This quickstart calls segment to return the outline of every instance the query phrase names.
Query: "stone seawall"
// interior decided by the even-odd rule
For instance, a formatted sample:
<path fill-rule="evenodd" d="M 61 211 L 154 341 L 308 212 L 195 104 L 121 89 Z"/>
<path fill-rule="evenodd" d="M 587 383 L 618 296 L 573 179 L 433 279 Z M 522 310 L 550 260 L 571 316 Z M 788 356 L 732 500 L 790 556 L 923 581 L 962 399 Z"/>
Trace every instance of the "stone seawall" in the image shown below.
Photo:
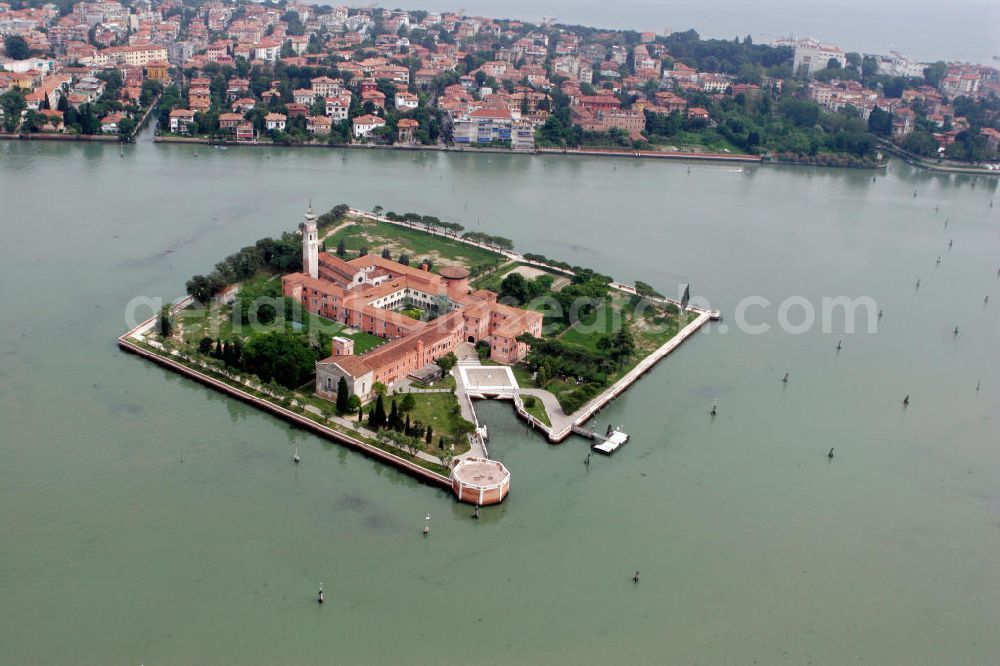
<path fill-rule="evenodd" d="M 117 339 L 120 348 L 237 399 L 261 409 L 325 438 L 348 446 L 395 467 L 427 483 L 443 488 L 451 489 L 451 480 L 447 477 L 432 471 L 372 445 L 322 425 L 306 417 L 213 378 L 166 357 L 143 348 L 127 339 L 133 333 L 131 331 Z"/>

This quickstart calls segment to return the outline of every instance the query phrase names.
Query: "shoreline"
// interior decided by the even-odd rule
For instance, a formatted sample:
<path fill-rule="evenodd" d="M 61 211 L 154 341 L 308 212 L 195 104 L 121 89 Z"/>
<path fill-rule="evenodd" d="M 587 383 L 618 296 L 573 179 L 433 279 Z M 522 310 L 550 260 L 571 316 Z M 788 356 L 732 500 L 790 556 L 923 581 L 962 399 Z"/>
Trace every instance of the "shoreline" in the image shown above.
<path fill-rule="evenodd" d="M 519 150 L 485 147 L 481 148 L 411 145 L 345 144 L 323 144 L 305 143 L 288 145 L 270 142 L 247 143 L 199 137 L 187 137 L 154 135 L 153 144 L 184 144 L 248 148 L 264 147 L 292 149 L 339 149 L 451 153 L 462 154 L 496 154 L 534 156 L 558 155 L 573 157 L 604 157 L 770 165 L 777 166 L 801 166 L 828 169 L 849 169 L 878 170 L 887 168 L 887 162 L 868 165 L 820 164 L 804 160 L 765 159 L 764 155 L 685 151 L 662 151 L 646 149 L 608 148 L 536 148 L 529 150 Z M 879 143 L 880 147 L 914 167 L 937 173 L 1000 177 L 1000 172 L 971 166 L 958 166 L 933 164 L 892 144 Z M 136 137 L 149 116 L 148 112 L 134 134 L 125 142 L 117 135 L 76 135 L 52 133 L 12 133 L 0 132 L 0 140 L 43 141 L 73 141 L 106 143 L 134 143 Z"/>
<path fill-rule="evenodd" d="M 129 339 L 140 339 L 143 332 L 153 327 L 157 319 L 155 315 L 117 338 L 117 344 L 121 350 L 152 362 L 159 366 L 177 373 L 202 385 L 216 390 L 242 402 L 258 408 L 300 427 L 311 431 L 321 437 L 349 447 L 397 468 L 426 483 L 445 489 L 450 489 L 452 485 L 451 479 L 424 467 L 360 440 L 323 425 L 307 417 L 275 403 L 232 386 L 207 374 L 171 359 L 167 355 L 148 350 Z M 178 311 L 190 304 L 191 300 L 188 296 L 174 304 L 173 311 Z"/>
<path fill-rule="evenodd" d="M 796 166 L 808 166 L 822 168 L 842 168 L 873 170 L 886 168 L 885 162 L 867 165 L 833 164 L 817 164 L 811 161 L 797 160 L 765 159 L 764 155 L 689 151 L 664 151 L 644 149 L 588 147 L 575 149 L 565 148 L 534 148 L 530 150 L 519 150 L 490 147 L 466 147 L 434 145 L 329 144 L 313 143 L 283 144 L 268 141 L 249 143 L 200 137 L 189 137 L 156 135 L 153 139 L 153 143 L 205 145 L 227 147 L 255 148 L 259 147 L 282 148 L 372 150 L 468 154 L 493 154 L 534 156 L 605 157 L 662 160 Z"/>
<path fill-rule="evenodd" d="M 547 426 L 527 411 L 521 402 L 520 393 L 489 395 L 463 390 L 464 395 L 470 398 L 489 399 L 513 399 L 515 411 L 531 425 L 545 432 L 550 443 L 559 444 L 574 433 L 582 435 L 583 425 L 616 398 L 628 389 L 659 362 L 710 321 L 722 319 L 720 310 L 686 306 L 677 299 L 648 297 L 652 300 L 676 306 L 682 310 L 697 313 L 697 317 L 679 330 L 676 334 L 655 350 L 641 359 L 627 373 L 571 414 L 564 414 L 566 423 L 557 428 L 555 424 Z M 558 272 L 571 277 L 575 275 L 573 271 L 525 257 L 522 253 L 440 231 L 413 222 L 394 220 L 350 207 L 349 212 L 356 216 L 387 223 L 437 236 L 445 237 L 464 244 L 498 253 L 510 261 Z M 635 287 L 613 280 L 608 286 L 613 290 L 632 295 L 638 295 Z M 473 409 L 473 421 L 480 426 Z"/>
<path fill-rule="evenodd" d="M 257 395 L 171 357 L 178 354 L 145 339 L 145 334 L 155 327 L 158 315 L 154 315 L 116 338 L 119 348 L 245 403 L 261 409 L 327 439 L 352 448 L 399 469 L 431 485 L 454 490 L 454 470 L 447 476 L 348 434 L 330 427 L 292 409 L 294 402 L 288 408 L 265 396 Z M 459 405 L 467 401 L 476 427 L 475 435 L 470 435 L 471 453 L 477 450 L 472 439 L 477 438 L 482 457 L 488 459 L 487 448 L 472 403 L 473 398 L 512 399 L 516 414 L 527 421 L 533 428 L 542 430 L 551 444 L 559 444 L 573 434 L 590 437 L 591 433 L 582 426 L 707 323 L 721 318 L 718 310 L 684 306 L 676 300 L 667 298 L 652 298 L 660 303 L 677 305 L 684 311 L 694 312 L 698 315 L 662 345 L 641 359 L 620 378 L 571 414 L 551 413 L 548 427 L 528 412 L 521 399 L 522 386 L 510 394 L 487 395 L 470 390 L 457 380 Z M 443 236 L 467 245 L 497 252 L 507 260 L 542 267 L 572 276 L 572 271 L 527 258 L 521 253 L 496 247 L 476 240 L 463 238 L 409 222 L 392 220 L 350 207 L 349 212 L 359 217 L 388 223 L 426 233 L 431 236 Z M 192 304 L 194 298 L 187 296 L 174 302 L 170 312 L 176 313 Z M 608 287 L 623 293 L 636 295 L 635 288 L 613 280 Z M 524 387 L 526 394 L 540 390 Z M 543 401 L 555 400 L 555 396 L 549 394 Z M 456 500 L 465 501 L 460 493 Z"/>

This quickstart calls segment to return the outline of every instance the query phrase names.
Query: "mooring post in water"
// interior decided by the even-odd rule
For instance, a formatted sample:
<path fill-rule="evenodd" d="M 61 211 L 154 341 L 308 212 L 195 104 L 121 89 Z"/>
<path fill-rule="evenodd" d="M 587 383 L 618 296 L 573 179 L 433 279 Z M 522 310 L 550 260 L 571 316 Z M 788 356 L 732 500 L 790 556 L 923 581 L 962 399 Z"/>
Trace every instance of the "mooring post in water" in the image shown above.
<path fill-rule="evenodd" d="M 318 604 L 322 605 L 324 602 L 324 597 L 323 584 L 321 581 L 319 589 L 317 600 Z"/>
<path fill-rule="evenodd" d="M 908 394 L 907 393 L 903 400 L 903 404 L 904 408 L 908 406 L 910 401 L 910 395 Z"/>
<path fill-rule="evenodd" d="M 827 456 L 829 460 L 832 460 L 834 457 L 834 449 L 832 446 L 831 449 L 829 451 Z"/>
<path fill-rule="evenodd" d="M 784 384 L 787 384 L 789 379 L 789 373 L 790 372 L 786 371 L 782 380 Z"/>
<path fill-rule="evenodd" d="M 713 404 L 713 406 L 709 414 L 713 417 L 715 417 L 717 413 L 717 405 Z"/>

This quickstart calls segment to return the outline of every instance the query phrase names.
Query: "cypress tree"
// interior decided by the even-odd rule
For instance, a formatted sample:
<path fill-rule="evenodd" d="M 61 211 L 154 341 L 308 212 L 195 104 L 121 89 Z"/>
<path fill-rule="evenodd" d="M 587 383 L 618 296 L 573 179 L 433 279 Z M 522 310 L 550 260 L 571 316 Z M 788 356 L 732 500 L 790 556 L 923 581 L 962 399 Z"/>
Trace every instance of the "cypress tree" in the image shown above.
<path fill-rule="evenodd" d="M 395 400 L 393 398 L 387 424 L 389 428 L 398 432 L 401 430 L 402 422 L 399 416 L 397 405 Z"/>
<path fill-rule="evenodd" d="M 431 425 L 427 425 L 425 440 L 427 445 L 430 445 L 432 442 L 433 433 L 433 429 Z"/>
<path fill-rule="evenodd" d="M 346 247 L 345 243 L 342 238 L 338 243 L 336 253 L 339 257 L 343 258 L 346 254 Z"/>
<path fill-rule="evenodd" d="M 413 436 L 413 428 L 412 430 L 409 414 L 407 414 L 405 420 L 404 429 L 404 433 L 408 436 Z"/>
<path fill-rule="evenodd" d="M 386 426 L 386 417 L 383 399 L 381 395 L 378 395 L 375 407 L 370 413 L 370 424 L 375 431 Z"/>
<path fill-rule="evenodd" d="M 349 389 L 345 377 L 341 376 L 338 382 L 338 387 L 336 403 L 337 411 L 342 414 L 349 412 Z"/>

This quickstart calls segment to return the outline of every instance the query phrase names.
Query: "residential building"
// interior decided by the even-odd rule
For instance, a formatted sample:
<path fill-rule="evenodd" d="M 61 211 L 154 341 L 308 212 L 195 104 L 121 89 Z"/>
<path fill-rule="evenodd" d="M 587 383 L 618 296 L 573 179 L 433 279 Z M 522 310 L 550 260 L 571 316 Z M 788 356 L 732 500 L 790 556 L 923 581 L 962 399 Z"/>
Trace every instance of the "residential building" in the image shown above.
<path fill-rule="evenodd" d="M 353 118 L 353 136 L 357 139 L 367 138 L 375 129 L 385 126 L 386 121 L 380 117 L 371 114 L 367 114 Z"/>
<path fill-rule="evenodd" d="M 188 133 L 190 124 L 194 122 L 194 111 L 187 109 L 174 109 L 169 113 L 170 123 L 170 132 L 177 134 L 184 134 Z"/>
<path fill-rule="evenodd" d="M 813 39 L 802 39 L 792 43 L 794 51 L 793 64 L 793 71 L 796 75 L 810 77 L 817 71 L 827 68 L 829 61 L 836 60 L 842 68 L 846 63 L 846 56 L 843 50 L 837 45 L 825 44 Z"/>

